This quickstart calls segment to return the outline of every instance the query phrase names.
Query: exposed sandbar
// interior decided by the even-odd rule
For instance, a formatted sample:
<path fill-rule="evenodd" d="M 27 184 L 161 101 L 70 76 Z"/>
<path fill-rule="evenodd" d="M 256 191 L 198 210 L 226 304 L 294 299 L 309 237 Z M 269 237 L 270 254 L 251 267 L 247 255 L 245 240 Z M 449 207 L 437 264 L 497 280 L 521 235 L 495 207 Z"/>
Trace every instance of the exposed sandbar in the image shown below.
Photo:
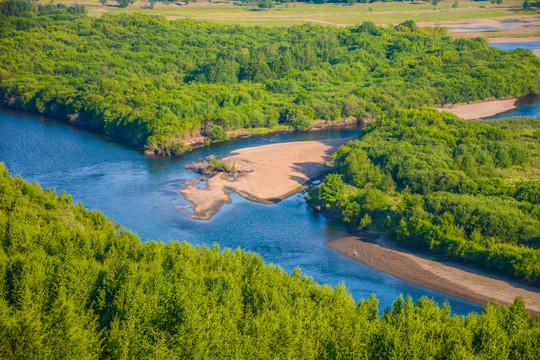
<path fill-rule="evenodd" d="M 370 232 L 359 236 L 350 236 L 327 244 L 328 247 L 375 270 L 384 272 L 404 281 L 437 291 L 470 302 L 482 305 L 489 301 L 497 301 L 502 304 L 507 305 L 511 304 L 516 296 L 522 296 L 525 300 L 528 311 L 536 315 L 540 310 L 540 294 L 538 289 L 523 283 L 500 276 L 496 276 L 471 268 L 450 263 L 433 260 L 429 257 L 412 253 L 391 243 L 381 235 Z"/>
<path fill-rule="evenodd" d="M 194 206 L 193 213 L 190 218 L 205 220 L 209 219 L 218 212 L 222 205 L 230 202 L 229 192 L 235 192 L 248 199 L 266 204 L 275 203 L 293 194 L 302 190 L 305 183 L 319 176 L 337 148 L 352 138 L 342 138 L 317 141 L 309 141 L 282 143 L 240 149 L 235 151 L 232 155 L 223 159 L 227 164 L 245 172 L 235 177 L 225 173 L 219 173 L 209 178 L 206 183 L 206 188 L 200 189 L 193 185 L 188 185 L 179 191 L 187 201 L 191 202 Z"/>
<path fill-rule="evenodd" d="M 540 36 L 531 36 L 529 37 L 504 37 L 490 38 L 488 39 L 489 43 L 511 43 L 532 42 L 540 42 Z"/>
<path fill-rule="evenodd" d="M 464 104 L 450 104 L 443 107 L 437 107 L 436 109 L 440 111 L 447 111 L 465 119 L 479 119 L 496 115 L 503 112 L 511 110 L 517 107 L 516 105 L 517 97 L 512 99 L 496 100 L 486 101 Z"/>

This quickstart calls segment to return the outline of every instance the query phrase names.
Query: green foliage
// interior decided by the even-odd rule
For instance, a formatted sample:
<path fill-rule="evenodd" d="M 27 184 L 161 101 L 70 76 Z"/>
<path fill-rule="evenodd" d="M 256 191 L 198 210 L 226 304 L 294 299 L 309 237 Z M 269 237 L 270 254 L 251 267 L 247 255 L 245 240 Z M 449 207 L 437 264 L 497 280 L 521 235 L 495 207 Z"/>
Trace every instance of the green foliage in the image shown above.
<path fill-rule="evenodd" d="M 208 170 L 211 171 L 227 172 L 232 171 L 224 160 L 218 159 L 211 159 L 208 164 Z"/>
<path fill-rule="evenodd" d="M 388 110 L 476 100 L 493 97 L 524 95 L 538 90 L 538 59 L 526 50 L 504 51 L 491 47 L 482 39 L 452 39 L 443 28 L 418 28 L 414 22 L 406 21 L 395 27 L 377 27 L 372 22 L 349 28 L 335 28 L 313 25 L 274 28 L 227 26 L 191 20 L 168 21 L 164 17 L 124 13 L 115 15 L 105 14 L 99 18 L 81 15 L 85 7 L 73 5 L 31 3 L 20 0 L 7 0 L 0 3 L 1 11 L 9 16 L 0 18 L 0 87 L 2 105 L 86 123 L 109 134 L 119 136 L 160 153 L 173 154 L 190 149 L 184 145 L 192 137 L 207 133 L 215 124 L 225 131 L 246 128 L 272 128 L 281 123 L 300 130 L 309 128 L 313 120 L 331 121 L 343 118 L 373 118 Z"/>
<path fill-rule="evenodd" d="M 136 1 L 134 0 L 117 0 L 117 1 L 121 8 L 122 7 L 124 8 L 129 6 L 130 5 Z"/>
<path fill-rule="evenodd" d="M 212 140 L 217 141 L 221 141 L 228 140 L 229 138 L 227 134 L 220 125 L 212 125 L 212 127 L 209 133 L 209 138 Z"/>
<path fill-rule="evenodd" d="M 63 191 L 60 195 L 10 175 L 0 163 L 0 359 L 38 358 L 43 359 L 79 358 L 84 359 L 144 359 L 148 358 L 267 359 L 287 358 L 330 359 L 340 358 L 383 359 L 453 358 L 482 359 L 502 358 L 533 359 L 540 351 L 540 326 L 537 319 L 529 316 L 520 297 L 509 308 L 489 303 L 479 315 L 472 313 L 466 317 L 451 315 L 447 303 L 440 307 L 425 297 L 415 302 L 401 296 L 380 317 L 377 300 L 374 295 L 355 304 L 343 285 L 333 288 L 316 284 L 296 268 L 291 276 L 278 267 L 264 264 L 259 256 L 245 251 L 191 246 L 186 243 L 141 242 L 138 237 L 98 212 L 86 210 Z M 339 177 L 334 176 L 332 181 L 339 185 Z"/>
<path fill-rule="evenodd" d="M 356 139 L 340 147 L 334 155 L 334 170 L 317 190 L 311 192 L 308 201 L 313 206 L 324 206 L 354 227 L 362 228 L 371 223 L 379 227 L 385 227 L 394 239 L 405 244 L 447 255 L 536 283 L 540 281 L 540 178 L 527 179 L 511 183 L 502 176 L 507 172 L 522 169 L 527 175 L 538 157 L 538 142 L 529 146 L 530 136 L 521 135 L 515 140 L 512 134 L 530 134 L 540 126 L 538 119 L 514 119 L 486 123 L 462 120 L 450 114 L 425 109 L 393 111 L 381 116 Z M 345 180 L 339 187 L 347 190 L 340 193 L 322 191 L 328 181 L 333 189 L 336 178 Z"/>

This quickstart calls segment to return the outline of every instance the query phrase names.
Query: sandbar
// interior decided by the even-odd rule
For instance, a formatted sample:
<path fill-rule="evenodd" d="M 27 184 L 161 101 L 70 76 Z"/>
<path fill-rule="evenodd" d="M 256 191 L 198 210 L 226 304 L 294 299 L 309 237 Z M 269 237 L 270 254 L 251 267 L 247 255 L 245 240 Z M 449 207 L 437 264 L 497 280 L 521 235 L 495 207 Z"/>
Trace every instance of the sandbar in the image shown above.
<path fill-rule="evenodd" d="M 371 232 L 366 232 L 357 236 L 350 236 L 325 244 L 330 248 L 344 256 L 355 260 L 375 270 L 387 273 L 401 280 L 446 294 L 476 304 L 483 305 L 487 302 L 497 301 L 501 304 L 510 305 L 516 296 L 523 296 L 528 311 L 533 315 L 540 312 L 540 296 L 539 289 L 524 283 L 501 276 L 494 275 L 474 268 L 455 264 L 447 261 L 435 260 L 429 256 L 416 254 L 389 242 L 383 235 Z"/>
<path fill-rule="evenodd" d="M 489 43 L 511 43 L 532 42 L 540 42 L 540 36 L 531 36 L 529 37 L 504 37 L 490 38 L 488 39 Z"/>
<path fill-rule="evenodd" d="M 440 111 L 447 111 L 456 115 L 461 118 L 468 119 L 479 119 L 496 115 L 503 112 L 517 108 L 516 104 L 517 98 L 511 98 L 513 99 L 493 100 L 462 104 L 450 104 L 443 107 L 437 107 L 436 109 Z"/>
<path fill-rule="evenodd" d="M 217 213 L 223 204 L 230 203 L 230 193 L 235 192 L 247 199 L 265 204 L 272 204 L 284 199 L 302 190 L 307 182 L 320 176 L 331 157 L 338 147 L 353 138 L 340 138 L 317 141 L 305 141 L 274 144 L 245 148 L 234 151 L 232 155 L 222 159 L 230 166 L 234 165 L 236 169 L 245 172 L 237 176 L 226 173 L 218 173 L 206 179 L 206 187 L 202 189 L 190 184 L 179 190 L 186 200 L 193 204 L 193 212 L 188 218 L 207 220 Z"/>

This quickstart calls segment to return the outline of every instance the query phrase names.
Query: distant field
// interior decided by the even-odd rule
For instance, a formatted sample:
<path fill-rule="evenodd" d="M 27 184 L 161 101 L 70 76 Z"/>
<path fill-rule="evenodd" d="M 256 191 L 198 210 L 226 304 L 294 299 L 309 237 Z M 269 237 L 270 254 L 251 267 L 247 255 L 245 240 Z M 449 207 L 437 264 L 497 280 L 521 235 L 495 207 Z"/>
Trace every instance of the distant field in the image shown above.
<path fill-rule="evenodd" d="M 262 11 L 252 5 L 243 5 L 239 2 L 218 2 L 212 3 L 205 1 L 191 2 L 188 6 L 183 2 L 173 2 L 168 4 L 156 3 L 153 9 L 149 7 L 149 2 L 137 2 L 127 8 L 120 8 L 115 1 L 110 1 L 104 6 L 97 0 L 84 0 L 77 3 L 86 5 L 91 15 L 99 16 L 107 12 L 111 13 L 120 12 L 141 12 L 166 16 L 173 19 L 187 17 L 225 23 L 230 23 L 249 26 L 288 26 L 310 22 L 331 25 L 358 25 L 365 21 L 371 21 L 377 24 L 396 24 L 409 19 L 419 22 L 434 22 L 467 20 L 481 18 L 492 18 L 525 15 L 535 15 L 537 11 L 530 11 L 526 12 L 522 10 L 522 0 L 504 0 L 503 4 L 497 5 L 492 4 L 488 1 L 460 1 L 457 9 L 452 8 L 453 1 L 443 1 L 436 8 L 429 2 L 385 3 L 379 2 L 353 5 L 292 3 L 280 5 L 269 11 Z M 77 2 L 72 0 L 61 0 L 56 2 L 72 3 Z"/>

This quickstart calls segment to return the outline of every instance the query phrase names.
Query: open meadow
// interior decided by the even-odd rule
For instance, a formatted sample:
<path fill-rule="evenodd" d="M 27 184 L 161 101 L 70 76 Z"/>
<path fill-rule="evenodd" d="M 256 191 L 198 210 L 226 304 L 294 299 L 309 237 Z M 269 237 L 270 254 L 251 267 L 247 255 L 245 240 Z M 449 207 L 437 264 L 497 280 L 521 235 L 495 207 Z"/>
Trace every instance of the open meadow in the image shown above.
<path fill-rule="evenodd" d="M 255 2 L 245 4 L 238 1 L 192 1 L 187 4 L 183 1 L 165 3 L 157 2 L 152 5 L 146 1 L 138 1 L 125 8 L 120 7 L 116 1 L 110 1 L 104 4 L 97 0 L 85 0 L 78 3 L 86 6 L 90 15 L 99 16 L 105 13 L 128 12 L 141 12 L 149 14 L 163 15 L 170 19 L 183 18 L 191 18 L 216 22 L 250 26 L 288 26 L 306 23 L 314 23 L 339 26 L 358 25 L 366 21 L 371 21 L 379 25 L 397 24 L 407 20 L 413 20 L 425 24 L 443 22 L 457 22 L 475 19 L 503 18 L 521 16 L 533 17 L 537 14 L 536 10 L 523 11 L 521 0 L 506 0 L 500 5 L 492 4 L 488 1 L 458 1 L 458 6 L 453 8 L 454 1 L 442 1 L 435 7 L 429 2 L 377 2 L 360 4 L 325 4 L 291 3 L 278 4 L 270 10 L 261 10 Z M 538 28 L 525 28 L 491 31 L 490 34 L 496 34 L 501 32 L 508 33 L 540 34 Z M 74 0 L 60 0 L 56 3 L 74 3 Z"/>

